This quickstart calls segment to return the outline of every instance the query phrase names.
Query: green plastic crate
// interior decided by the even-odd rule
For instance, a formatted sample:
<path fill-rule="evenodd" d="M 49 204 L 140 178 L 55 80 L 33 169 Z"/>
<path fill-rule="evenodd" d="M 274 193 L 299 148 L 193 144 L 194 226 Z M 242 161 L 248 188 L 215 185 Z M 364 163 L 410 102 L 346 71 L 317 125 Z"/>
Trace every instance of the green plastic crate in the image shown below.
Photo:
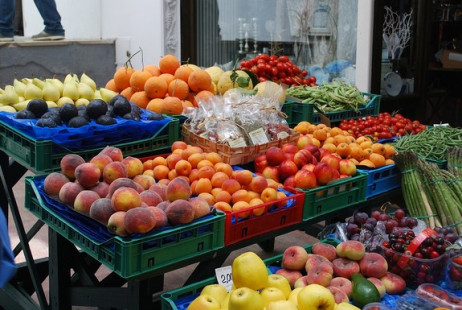
<path fill-rule="evenodd" d="M 293 117 L 293 111 L 294 103 L 289 101 L 287 101 L 282 105 L 281 109 L 281 113 L 282 112 L 287 115 L 287 116 L 286 120 L 289 125 L 293 125 L 294 124 Z"/>
<path fill-rule="evenodd" d="M 326 113 L 324 114 L 329 120 L 332 123 L 340 122 L 344 119 L 355 119 L 368 116 L 375 116 L 379 114 L 380 108 L 381 95 L 372 94 L 368 93 L 361 93 L 364 95 L 370 97 L 370 101 L 366 106 L 359 109 L 359 113 L 352 110 L 346 110 Z M 287 101 L 292 102 L 293 106 L 292 117 L 292 121 L 295 125 L 302 121 L 307 121 L 313 124 L 317 124 L 322 122 L 319 114 L 314 107 L 314 104 L 310 103 L 304 103 L 293 101 Z"/>
<path fill-rule="evenodd" d="M 0 121 L 0 149 L 30 170 L 37 172 L 50 172 L 60 170 L 60 162 L 62 157 L 67 154 L 72 153 L 80 155 L 87 161 L 100 152 L 104 147 L 76 151 L 68 149 L 57 144 L 50 140 L 37 140 L 6 124 Z M 149 152 L 158 151 L 170 148 L 174 141 L 178 140 L 179 122 L 177 119 L 172 119 L 172 121 L 166 124 L 152 137 L 113 145 L 114 146 L 120 148 L 125 156 L 133 156 Z"/>
<path fill-rule="evenodd" d="M 198 296 L 203 288 L 207 285 L 212 284 L 216 284 L 217 282 L 215 276 L 195 283 L 162 294 L 161 297 L 162 310 L 186 310 L 189 304 L 194 298 Z M 283 253 L 263 260 L 267 266 L 280 266 L 282 259 Z M 320 242 L 330 244 L 336 247 L 339 242 L 333 239 L 325 239 Z M 304 246 L 308 253 L 311 253 L 312 244 Z"/>
<path fill-rule="evenodd" d="M 302 217 L 303 221 L 309 220 L 337 210 L 343 209 L 352 205 L 362 202 L 366 200 L 366 194 L 368 174 L 360 171 L 355 176 L 347 178 L 339 179 L 330 184 L 307 190 L 299 189 L 305 192 L 305 199 Z"/>
<path fill-rule="evenodd" d="M 42 221 L 72 243 L 122 277 L 129 278 L 160 269 L 200 255 L 218 250 L 224 246 L 224 235 L 225 213 L 218 211 L 213 215 L 198 219 L 189 224 L 176 226 L 170 229 L 160 231 L 154 234 L 149 234 L 143 237 L 130 239 L 116 236 L 105 242 L 99 243 L 90 238 L 77 227 L 69 223 L 54 209 L 45 203 L 34 181 L 35 178 L 44 178 L 46 175 L 26 176 L 25 197 L 25 207 Z"/>
<path fill-rule="evenodd" d="M 181 140 L 182 138 L 182 128 L 183 124 L 188 118 L 186 116 L 182 115 L 164 115 L 167 117 L 171 117 L 178 120 L 179 124 L 178 129 L 178 140 Z"/>

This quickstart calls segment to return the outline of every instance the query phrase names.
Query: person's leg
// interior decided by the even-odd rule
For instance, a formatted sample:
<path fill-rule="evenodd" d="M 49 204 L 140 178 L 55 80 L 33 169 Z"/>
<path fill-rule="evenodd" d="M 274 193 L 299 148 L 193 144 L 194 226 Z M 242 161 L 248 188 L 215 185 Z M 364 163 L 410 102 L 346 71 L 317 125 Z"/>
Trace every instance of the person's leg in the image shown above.
<path fill-rule="evenodd" d="M 1 0 L 0 3 L 0 36 L 3 37 L 10 37 L 12 38 L 14 34 L 13 25 L 14 11 L 15 13 L 14 2 L 16 0 Z"/>
<path fill-rule="evenodd" d="M 44 31 L 49 34 L 54 35 L 59 35 L 64 36 L 64 30 L 61 24 L 61 17 L 57 9 L 56 4 L 54 0 L 34 0 L 36 6 L 43 19 L 45 27 Z"/>

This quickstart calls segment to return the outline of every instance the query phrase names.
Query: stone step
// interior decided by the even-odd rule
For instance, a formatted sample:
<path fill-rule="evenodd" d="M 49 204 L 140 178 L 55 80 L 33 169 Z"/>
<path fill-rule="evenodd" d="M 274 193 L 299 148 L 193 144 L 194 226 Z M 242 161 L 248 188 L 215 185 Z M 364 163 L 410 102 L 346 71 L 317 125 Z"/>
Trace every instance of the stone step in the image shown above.
<path fill-rule="evenodd" d="M 32 78 L 36 77 L 42 79 L 55 77 L 61 80 L 69 73 L 74 73 L 79 76 L 84 73 L 92 78 L 96 83 L 98 87 L 104 87 L 108 80 L 112 78 L 116 68 L 115 51 L 115 40 L 73 40 L 51 41 L 33 41 L 29 38 L 25 37 L 15 37 L 15 42 L 0 43 L 0 88 L 13 84 L 14 78 Z"/>

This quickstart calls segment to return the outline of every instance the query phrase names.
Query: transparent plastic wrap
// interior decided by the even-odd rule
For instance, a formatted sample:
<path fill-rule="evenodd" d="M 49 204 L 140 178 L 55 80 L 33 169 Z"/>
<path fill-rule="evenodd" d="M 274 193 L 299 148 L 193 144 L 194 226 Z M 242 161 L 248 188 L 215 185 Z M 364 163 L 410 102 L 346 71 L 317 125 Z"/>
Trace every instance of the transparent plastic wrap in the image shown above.
<path fill-rule="evenodd" d="M 267 135 L 268 135 L 271 141 L 282 139 L 287 137 L 291 134 L 291 130 L 286 120 L 287 116 L 279 109 L 281 108 L 278 102 L 270 98 L 263 97 L 262 112 L 263 116 L 262 118 L 265 125 Z"/>
<path fill-rule="evenodd" d="M 426 300 L 437 304 L 438 306 L 453 310 L 462 310 L 462 298 L 444 289 L 437 285 L 428 283 L 423 284 L 419 285 L 416 291 L 416 295 L 420 296 Z"/>
<path fill-rule="evenodd" d="M 248 145 L 247 138 L 243 130 L 234 122 L 233 117 L 234 112 L 230 103 L 224 102 L 221 107 L 221 111 L 218 113 L 218 117 L 220 120 L 217 124 L 217 138 L 218 142 L 223 144 L 227 144 L 232 147 L 243 147 Z"/>
<path fill-rule="evenodd" d="M 234 112 L 234 122 L 246 133 L 248 140 L 248 145 L 259 145 L 267 143 L 270 141 L 265 129 L 265 125 L 263 121 L 264 117 L 261 112 L 261 106 L 259 105 L 259 101 L 255 97 L 243 96 L 240 101 L 235 103 L 232 105 Z"/>

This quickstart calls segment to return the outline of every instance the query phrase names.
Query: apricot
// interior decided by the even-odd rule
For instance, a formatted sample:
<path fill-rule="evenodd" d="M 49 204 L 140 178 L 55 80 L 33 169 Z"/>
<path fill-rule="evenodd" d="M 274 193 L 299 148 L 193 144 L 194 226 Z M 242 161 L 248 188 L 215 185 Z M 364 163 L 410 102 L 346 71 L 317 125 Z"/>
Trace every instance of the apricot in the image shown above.
<path fill-rule="evenodd" d="M 232 195 L 235 192 L 241 189 L 241 186 L 238 181 L 237 181 L 233 179 L 229 179 L 225 181 L 224 181 L 221 188 L 225 191 L 226 191 Z"/>

